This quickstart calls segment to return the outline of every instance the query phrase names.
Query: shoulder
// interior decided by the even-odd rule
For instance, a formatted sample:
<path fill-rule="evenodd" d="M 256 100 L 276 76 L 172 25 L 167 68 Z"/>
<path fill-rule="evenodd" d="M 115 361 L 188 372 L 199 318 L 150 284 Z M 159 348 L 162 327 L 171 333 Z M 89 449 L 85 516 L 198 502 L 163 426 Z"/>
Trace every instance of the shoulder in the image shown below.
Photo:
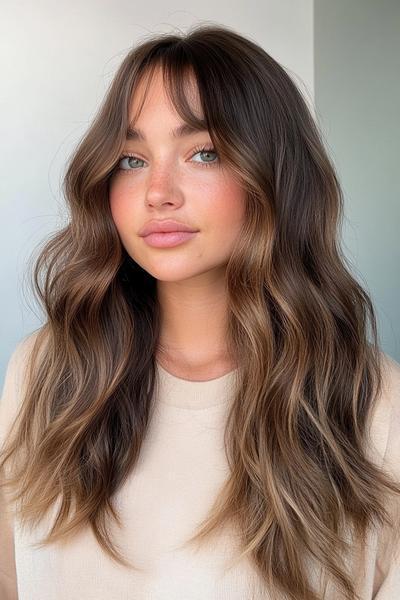
<path fill-rule="evenodd" d="M 388 394 L 388 401 L 393 404 L 393 408 L 398 408 L 400 396 L 400 364 L 389 355 L 382 351 L 380 351 L 383 374 L 384 391 Z"/>
<path fill-rule="evenodd" d="M 40 328 L 22 338 L 17 344 L 11 354 L 7 364 L 5 375 L 0 398 L 0 440 L 5 439 L 9 428 L 17 414 L 20 407 L 24 389 L 24 384 L 26 380 L 28 362 L 33 352 L 37 351 L 38 346 L 37 344 L 40 340 L 43 328 Z"/>
<path fill-rule="evenodd" d="M 389 418 L 389 424 L 384 453 L 384 461 L 386 468 L 394 474 L 396 478 L 400 481 L 400 364 L 388 355 L 383 353 L 382 359 L 383 369 L 383 379 L 382 400 L 383 408 Z"/>
<path fill-rule="evenodd" d="M 379 465 L 384 467 L 389 470 L 396 479 L 400 480 L 400 364 L 389 355 L 381 351 L 380 356 L 382 379 L 382 387 L 372 411 L 372 416 L 370 424 L 370 438 L 371 446 L 369 449 L 370 453 Z"/>
<path fill-rule="evenodd" d="M 40 328 L 22 338 L 16 345 L 9 358 L 6 369 L 4 382 L 3 386 L 3 390 L 9 386 L 18 380 L 18 376 L 22 376 L 25 372 L 25 368 L 38 340 L 42 333 L 42 328 Z"/>

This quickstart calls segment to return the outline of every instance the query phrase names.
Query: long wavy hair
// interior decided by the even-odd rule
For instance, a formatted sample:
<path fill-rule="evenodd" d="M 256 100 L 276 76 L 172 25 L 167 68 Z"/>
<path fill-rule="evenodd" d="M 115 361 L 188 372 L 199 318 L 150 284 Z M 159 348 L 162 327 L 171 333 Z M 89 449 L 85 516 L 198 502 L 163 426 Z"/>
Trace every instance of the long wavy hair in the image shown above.
<path fill-rule="evenodd" d="M 228 343 L 239 368 L 237 389 L 227 417 L 224 441 L 230 473 L 209 514 L 187 544 L 204 542 L 229 521 L 239 528 L 242 554 L 251 560 L 269 592 L 298 600 L 319 599 L 308 578 L 305 557 L 316 560 L 324 573 L 332 577 L 347 600 L 358 598 L 344 560 L 353 543 L 364 543 L 370 524 L 392 523 L 384 501 L 389 493 L 400 494 L 397 482 L 366 457 L 368 423 L 383 383 L 375 312 L 369 296 L 353 276 L 337 237 L 343 214 L 343 196 L 335 169 L 324 148 L 323 138 L 303 96 L 285 69 L 257 44 L 224 26 L 200 24 L 187 31 L 149 35 L 126 54 L 92 123 L 74 151 L 66 168 L 63 189 L 70 215 L 67 224 L 46 240 L 33 267 L 33 291 L 45 310 L 46 322 L 37 332 L 29 358 L 22 404 L 1 456 L 2 485 L 10 488 L 22 522 L 35 525 L 59 498 L 58 515 L 43 544 L 51 543 L 89 524 L 107 554 L 127 568 L 135 568 L 113 544 L 109 518 L 121 524 L 112 498 L 134 468 L 151 418 L 156 377 L 156 351 L 159 346 L 160 313 L 155 280 L 130 257 L 122 245 L 109 206 L 109 185 L 124 146 L 132 97 L 142 77 L 162 66 L 166 89 L 179 115 L 189 124 L 197 124 L 184 90 L 189 75 L 194 75 L 210 136 L 220 157 L 240 177 L 246 189 L 246 220 L 226 269 L 229 300 Z M 9 460 L 12 465 L 6 478 L 5 467 Z M 346 539 L 347 526 L 355 537 Z"/>

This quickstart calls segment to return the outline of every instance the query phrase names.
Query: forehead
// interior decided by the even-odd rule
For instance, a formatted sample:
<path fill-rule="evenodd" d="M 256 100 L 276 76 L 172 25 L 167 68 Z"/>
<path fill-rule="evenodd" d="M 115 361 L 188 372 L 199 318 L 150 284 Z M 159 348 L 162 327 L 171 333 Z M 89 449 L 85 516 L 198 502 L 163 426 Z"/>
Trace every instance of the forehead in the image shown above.
<path fill-rule="evenodd" d="M 165 107 L 177 115 L 176 109 L 171 100 L 163 76 L 162 68 L 159 66 L 154 68 L 153 72 L 143 74 L 135 88 L 131 98 L 129 114 L 129 127 L 127 133 L 127 139 L 136 140 L 144 140 L 145 136 L 140 127 L 136 127 L 135 124 L 143 112 L 151 115 L 156 108 L 161 106 L 164 111 Z M 199 131 L 207 131 L 207 126 L 204 118 L 197 86 L 194 78 L 192 74 L 187 74 L 184 80 L 183 92 L 195 119 L 191 124 L 183 122 L 179 114 L 178 119 L 182 121 L 180 125 L 171 131 L 171 135 L 176 138 L 184 137 Z"/>

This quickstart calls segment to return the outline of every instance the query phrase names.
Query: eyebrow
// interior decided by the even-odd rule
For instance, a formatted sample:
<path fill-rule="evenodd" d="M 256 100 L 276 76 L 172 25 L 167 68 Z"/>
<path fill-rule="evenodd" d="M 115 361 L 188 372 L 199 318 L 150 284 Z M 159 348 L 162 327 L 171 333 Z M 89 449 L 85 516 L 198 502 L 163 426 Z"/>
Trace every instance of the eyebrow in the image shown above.
<path fill-rule="evenodd" d="M 192 135 L 196 133 L 208 131 L 205 120 L 199 120 L 198 125 L 196 126 L 189 125 L 188 123 L 184 123 L 174 129 L 170 130 L 170 136 L 174 138 L 181 138 L 186 137 Z M 140 141 L 145 141 L 146 137 L 142 130 L 129 126 L 127 131 L 126 138 L 129 142 L 131 140 Z"/>

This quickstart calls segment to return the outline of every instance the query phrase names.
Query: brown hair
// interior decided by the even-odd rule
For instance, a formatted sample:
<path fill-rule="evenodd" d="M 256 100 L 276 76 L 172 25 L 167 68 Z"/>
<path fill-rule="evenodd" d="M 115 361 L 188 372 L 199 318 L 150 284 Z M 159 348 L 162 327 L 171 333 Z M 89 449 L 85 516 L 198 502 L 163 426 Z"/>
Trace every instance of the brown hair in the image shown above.
<path fill-rule="evenodd" d="M 108 187 L 125 143 L 131 99 L 141 78 L 161 65 L 167 89 L 177 111 L 187 123 L 197 124 L 184 94 L 188 74 L 195 76 L 209 133 L 218 153 L 246 185 L 246 221 L 226 270 L 229 299 L 229 346 L 240 367 L 238 375 L 239 386 L 227 420 L 224 442 L 231 472 L 202 530 L 189 541 L 201 542 L 229 520 L 240 530 L 243 554 L 251 558 L 270 593 L 282 593 L 297 600 L 315 600 L 319 598 L 309 582 L 304 557 L 313 557 L 336 581 L 347 600 L 357 598 L 343 559 L 350 547 L 345 538 L 346 526 L 351 526 L 357 541 L 365 542 L 368 525 L 389 520 L 384 499 L 389 492 L 400 493 L 400 488 L 366 457 L 367 425 L 382 384 L 375 313 L 369 297 L 352 275 L 337 241 L 343 210 L 342 191 L 320 134 L 301 93 L 283 67 L 254 42 L 223 26 L 200 24 L 184 34 L 172 33 L 151 36 L 129 51 L 115 75 L 98 114 L 72 156 L 66 172 L 63 189 L 70 212 L 69 223 L 47 241 L 34 266 L 34 289 L 48 317 L 36 338 L 21 413 L 2 455 L 1 467 L 13 456 L 13 472 L 7 483 L 21 502 L 20 515 L 25 522 L 37 523 L 59 497 L 61 506 L 52 530 L 43 543 L 53 542 L 89 523 L 102 547 L 121 564 L 131 566 L 114 546 L 107 526 L 107 516 L 120 521 L 111 499 L 135 466 L 151 415 L 156 372 L 155 353 L 159 340 L 159 309 L 154 278 L 135 263 L 122 246 L 109 208 Z"/>

